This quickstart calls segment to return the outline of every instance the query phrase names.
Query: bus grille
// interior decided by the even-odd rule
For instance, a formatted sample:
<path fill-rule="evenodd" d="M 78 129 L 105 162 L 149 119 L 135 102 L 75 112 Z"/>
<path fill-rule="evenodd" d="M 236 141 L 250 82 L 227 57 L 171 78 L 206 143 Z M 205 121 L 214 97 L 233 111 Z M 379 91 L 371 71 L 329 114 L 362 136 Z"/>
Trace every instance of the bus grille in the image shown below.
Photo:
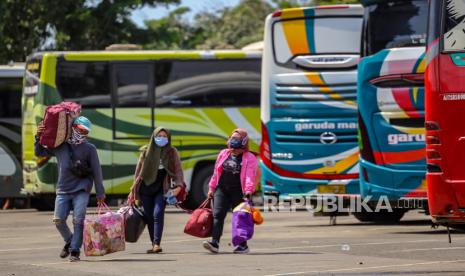
<path fill-rule="evenodd" d="M 304 85 L 277 84 L 276 89 L 276 98 L 277 102 L 285 103 L 294 102 L 323 102 L 346 101 L 356 101 L 356 86 L 355 82 L 350 84 L 342 84 L 326 86 Z"/>
<path fill-rule="evenodd" d="M 276 141 L 283 143 L 295 143 L 318 144 L 322 144 L 320 135 L 326 131 L 323 130 L 320 132 L 313 133 L 297 132 L 275 131 L 276 137 Z M 337 138 L 336 143 L 358 143 L 357 136 L 357 132 L 355 131 L 353 132 L 335 133 Z"/>

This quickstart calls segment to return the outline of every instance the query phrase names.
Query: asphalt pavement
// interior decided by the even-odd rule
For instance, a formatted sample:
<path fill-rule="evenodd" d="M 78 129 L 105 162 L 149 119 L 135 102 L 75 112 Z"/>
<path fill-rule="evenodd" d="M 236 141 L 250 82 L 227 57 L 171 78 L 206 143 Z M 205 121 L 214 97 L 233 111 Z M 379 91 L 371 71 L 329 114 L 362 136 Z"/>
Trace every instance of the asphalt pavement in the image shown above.
<path fill-rule="evenodd" d="M 296 212 L 264 213 L 265 223 L 255 228 L 255 237 L 249 242 L 251 253 L 246 255 L 232 255 L 230 217 L 229 213 L 219 254 L 213 255 L 205 251 L 201 245 L 202 239 L 185 235 L 182 231 L 189 215 L 169 208 L 166 215 L 165 230 L 162 245 L 164 252 L 160 254 L 144 254 L 151 245 L 146 231 L 136 244 L 126 244 L 126 251 L 114 253 L 101 257 L 83 257 L 80 263 L 72 263 L 57 257 L 63 244 L 52 222 L 52 213 L 31 210 L 9 211 L 0 211 L 0 275 L 48 275 L 65 275 L 69 276 L 94 275 L 240 275 L 465 275 L 465 234 L 452 231 L 452 243 L 448 244 L 447 231 L 443 228 L 433 229 L 428 217 L 418 212 L 409 212 L 398 225 L 377 225 L 361 223 L 352 217 L 339 217 L 334 225 L 329 225 L 329 217 L 314 217 L 304 211 Z"/>

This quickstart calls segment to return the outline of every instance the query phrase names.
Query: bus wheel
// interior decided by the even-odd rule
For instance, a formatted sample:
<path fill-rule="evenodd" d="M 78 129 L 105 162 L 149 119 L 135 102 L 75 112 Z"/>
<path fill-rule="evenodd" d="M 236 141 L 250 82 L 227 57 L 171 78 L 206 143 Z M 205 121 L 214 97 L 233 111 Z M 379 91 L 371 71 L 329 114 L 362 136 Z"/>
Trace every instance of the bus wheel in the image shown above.
<path fill-rule="evenodd" d="M 193 202 L 192 202 L 196 207 L 200 205 L 206 198 L 208 193 L 208 189 L 209 189 L 208 185 L 212 175 L 213 174 L 214 164 L 204 166 L 196 172 L 193 180 L 192 185 L 190 197 L 191 198 Z"/>
<path fill-rule="evenodd" d="M 36 195 L 31 198 L 31 207 L 36 209 L 39 211 L 52 211 L 54 210 L 55 196 L 53 195 Z"/>
<path fill-rule="evenodd" d="M 383 223 L 390 224 L 399 222 L 406 212 L 406 210 L 404 209 L 393 209 L 393 212 L 387 212 L 387 210 L 380 210 L 380 212 L 368 212 L 364 210 L 360 212 L 354 212 L 353 214 L 360 222 L 364 222 Z"/>

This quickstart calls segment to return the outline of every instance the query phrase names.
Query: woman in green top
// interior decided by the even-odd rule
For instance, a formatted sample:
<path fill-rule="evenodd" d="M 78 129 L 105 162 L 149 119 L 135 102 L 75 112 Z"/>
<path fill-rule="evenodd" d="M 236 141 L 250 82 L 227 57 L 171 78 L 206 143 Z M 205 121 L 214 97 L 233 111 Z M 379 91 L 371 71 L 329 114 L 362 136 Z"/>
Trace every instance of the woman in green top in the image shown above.
<path fill-rule="evenodd" d="M 147 250 L 147 253 L 158 253 L 163 251 L 160 245 L 162 237 L 164 221 L 164 215 L 166 204 L 164 196 L 171 188 L 172 193 L 175 197 L 180 191 L 181 187 L 185 187 L 182 168 L 178 151 L 171 144 L 171 136 L 168 130 L 163 127 L 157 127 L 154 131 L 148 145 L 143 147 L 136 167 L 134 184 L 128 197 L 128 203 L 134 203 L 136 199 L 141 201 L 144 208 L 145 215 L 152 245 L 151 249 Z M 174 183 L 173 187 L 170 183 Z"/>

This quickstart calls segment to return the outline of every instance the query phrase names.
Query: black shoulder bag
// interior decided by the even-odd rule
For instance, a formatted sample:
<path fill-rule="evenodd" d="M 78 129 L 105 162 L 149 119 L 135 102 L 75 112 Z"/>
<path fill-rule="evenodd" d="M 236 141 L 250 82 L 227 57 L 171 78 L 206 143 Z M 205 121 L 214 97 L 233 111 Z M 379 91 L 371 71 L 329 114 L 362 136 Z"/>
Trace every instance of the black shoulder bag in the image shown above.
<path fill-rule="evenodd" d="M 71 164 L 70 171 L 71 169 L 72 174 L 80 178 L 86 178 L 92 175 L 92 170 L 87 163 L 87 162 L 82 163 L 80 159 L 76 160 L 74 157 L 74 152 L 71 146 L 71 145 L 66 142 L 64 143 L 66 143 L 68 147 Z"/>

